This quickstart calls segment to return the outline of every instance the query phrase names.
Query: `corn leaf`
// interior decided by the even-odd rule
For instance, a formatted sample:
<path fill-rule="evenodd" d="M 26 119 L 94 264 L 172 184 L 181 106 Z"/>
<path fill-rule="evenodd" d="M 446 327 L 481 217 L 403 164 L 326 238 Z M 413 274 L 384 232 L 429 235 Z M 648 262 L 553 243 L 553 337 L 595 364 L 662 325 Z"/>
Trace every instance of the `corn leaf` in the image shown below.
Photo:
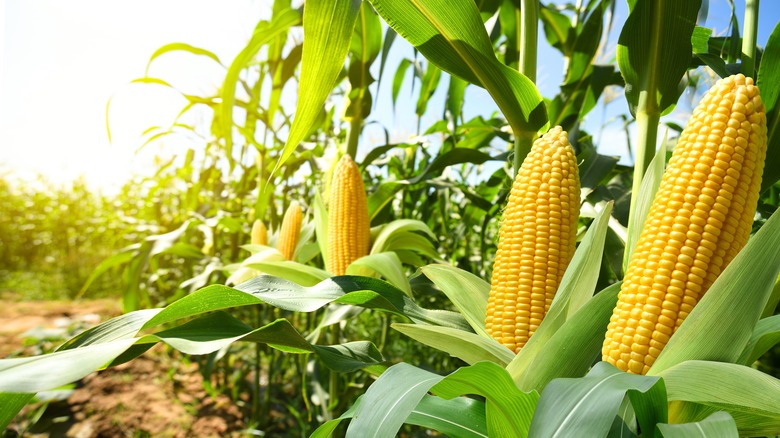
<path fill-rule="evenodd" d="M 597 280 L 612 204 L 608 203 L 599 213 L 587 232 L 565 272 L 557 293 L 547 314 L 538 328 L 528 342 L 509 365 L 507 369 L 516 381 L 525 372 L 540 352 L 544 349 L 547 342 L 563 324 L 575 314 L 593 295 Z"/>
<path fill-rule="evenodd" d="M 419 403 L 412 411 L 405 421 L 406 423 L 425 427 L 453 437 L 474 438 L 488 438 L 485 414 L 485 404 L 479 401 L 462 397 L 446 400 L 426 394 Z M 353 418 L 356 410 L 361 404 L 363 397 L 362 395 L 346 412 L 336 419 L 326 422 L 312 433 L 311 438 L 329 438 L 337 426 L 345 419 Z"/>
<path fill-rule="evenodd" d="M 276 276 L 290 280 L 304 286 L 313 286 L 331 276 L 330 274 L 318 268 L 287 260 L 271 260 L 267 259 L 265 260 L 248 261 L 244 263 L 245 267 L 257 270 L 259 272 Z"/>
<path fill-rule="evenodd" d="M 405 363 L 400 363 L 391 367 L 382 374 L 379 379 L 370 386 L 363 397 L 346 432 L 346 437 L 358 437 L 363 438 L 395 436 L 406 419 L 433 385 L 441 381 L 444 377 L 415 367 Z"/>
<path fill-rule="evenodd" d="M 445 71 L 486 89 L 491 95 L 511 126 L 516 137 L 532 139 L 537 132 L 544 129 L 547 123 L 543 100 L 533 82 L 515 70 L 502 64 L 495 56 L 493 47 L 477 8 L 473 2 L 451 2 L 444 0 L 370 0 L 376 10 L 394 30 L 408 41 L 430 61 Z"/>
<path fill-rule="evenodd" d="M 296 107 L 295 116 L 281 156 L 274 169 L 274 174 L 291 155 L 300 142 L 304 140 L 311 127 L 317 119 L 328 96 L 334 87 L 343 67 L 349 49 L 356 20 L 361 4 L 361 0 L 311 0 L 306 2 L 304 9 L 304 46 L 301 64 L 301 76 L 298 91 L 299 98 Z"/>
<path fill-rule="evenodd" d="M 554 379 L 568 377 L 578 377 L 584 375 L 600 354 L 605 332 L 616 303 L 621 283 L 617 283 L 608 287 L 597 294 L 590 300 L 571 318 L 560 327 L 545 344 L 543 349 L 536 354 L 529 366 L 525 367 L 525 372 L 514 379 L 520 389 L 526 391 L 534 390 L 541 391 Z M 574 344 L 578 348 L 571 348 Z"/>
<path fill-rule="evenodd" d="M 356 275 L 361 268 L 365 268 L 375 272 L 392 284 L 403 291 L 407 296 L 412 297 L 411 287 L 402 267 L 401 262 L 397 255 L 393 252 L 383 252 L 365 256 L 351 263 L 347 270 L 347 275 Z"/>
<path fill-rule="evenodd" d="M 462 360 L 471 365 L 481 361 L 489 361 L 505 367 L 515 356 L 513 352 L 490 337 L 481 336 L 476 334 L 452 328 L 435 326 L 411 324 L 396 323 L 391 326 L 396 330 L 417 341 L 447 353 Z"/>
<path fill-rule="evenodd" d="M 466 271 L 445 264 L 432 264 L 421 268 L 422 273 L 432 281 L 450 300 L 460 312 L 475 332 L 484 337 L 491 337 L 484 329 L 485 315 L 490 285 L 482 279 Z"/>
<path fill-rule="evenodd" d="M 443 398 L 452 399 L 464 394 L 476 394 L 486 398 L 485 406 L 488 436 L 526 436 L 538 395 L 534 394 L 525 394 L 516 389 L 510 378 L 502 368 L 490 362 L 481 362 L 469 367 L 461 368 L 445 377 L 402 363 L 393 366 L 383 373 L 378 380 L 371 385 L 361 400 L 347 431 L 347 437 L 375 437 L 394 436 L 429 390 Z M 451 421 L 457 421 L 457 417 L 451 416 Z"/>
<path fill-rule="evenodd" d="M 402 249 L 406 249 L 418 252 L 432 258 L 438 258 L 439 256 L 435 248 L 428 237 L 424 237 L 423 234 L 428 236 L 432 239 L 435 237 L 426 224 L 418 220 L 406 219 L 398 219 L 382 226 L 377 236 L 374 240 L 370 253 L 374 254 Z"/>
<path fill-rule="evenodd" d="M 664 138 L 644 176 L 640 188 L 639 193 L 636 194 L 635 209 L 629 218 L 627 237 L 626 245 L 624 249 L 623 270 L 625 272 L 640 235 L 643 229 L 649 211 L 659 187 L 664 172 L 666 156 L 666 138 Z"/>
<path fill-rule="evenodd" d="M 466 394 L 480 395 L 486 399 L 486 411 L 488 435 L 498 437 L 523 436 L 528 435 L 531 420 L 539 399 L 538 393 L 534 392 L 525 393 L 517 389 L 508 373 L 501 367 L 491 362 L 481 362 L 468 367 L 459 368 L 431 388 L 431 392 L 441 397 L 449 399 Z"/>
<path fill-rule="evenodd" d="M 34 393 L 0 393 L 0 429 L 4 430 L 13 420 L 23 407 L 33 399 L 35 395 Z"/>
<path fill-rule="evenodd" d="M 162 310 L 158 308 L 141 310 L 121 315 L 104 322 L 85 331 L 61 345 L 57 350 L 60 351 L 80 347 L 136 337 L 146 322 Z"/>
<path fill-rule="evenodd" d="M 727 363 L 692 360 L 678 364 L 659 373 L 666 385 L 669 401 L 678 401 L 698 404 L 712 409 L 707 410 L 692 410 L 686 415 L 677 414 L 677 420 L 685 422 L 702 420 L 712 410 L 724 410 L 733 417 L 742 436 L 780 435 L 780 380 L 746 366 Z"/>
<path fill-rule="evenodd" d="M 606 362 L 599 362 L 585 377 L 574 379 L 557 379 L 548 384 L 541 396 L 530 429 L 530 436 L 536 437 L 597 436 L 605 436 L 610 429 L 625 397 L 629 396 L 644 436 L 652 437 L 656 422 L 666 422 L 667 416 L 666 393 L 662 379 L 655 377 L 634 375 L 620 371 Z"/>
<path fill-rule="evenodd" d="M 776 315 L 759 320 L 751 337 L 742 353 L 736 363 L 750 366 L 764 354 L 776 345 L 780 343 L 780 314 Z"/>
<path fill-rule="evenodd" d="M 316 353 L 327 367 L 339 372 L 350 372 L 367 366 L 382 363 L 384 359 L 373 344 L 364 341 L 332 346 L 316 346 L 306 341 L 286 319 L 279 319 L 254 330 L 223 311 L 200 317 L 179 326 L 137 339 L 131 337 L 98 343 L 92 345 L 86 344 L 63 351 L 34 357 L 0 360 L 0 390 L 10 392 L 35 392 L 49 389 L 75 381 L 111 362 L 130 348 L 134 344 L 145 344 L 163 342 L 182 352 L 195 355 L 213 353 L 237 341 L 264 343 L 288 353 Z M 139 354 L 145 352 L 145 348 L 137 350 Z M 55 369 L 56 373 L 46 372 Z"/>
<path fill-rule="evenodd" d="M 148 76 L 150 66 L 155 59 L 164 54 L 175 51 L 183 51 L 188 52 L 194 55 L 203 56 L 207 57 L 222 65 L 222 64 L 217 55 L 210 51 L 199 47 L 196 47 L 186 43 L 170 43 L 159 48 L 153 53 L 148 62 L 146 67 L 145 76 Z"/>
<path fill-rule="evenodd" d="M 658 434 L 664 438 L 731 438 L 739 436 L 736 424 L 733 418 L 727 412 L 716 412 L 701 421 L 693 423 L 677 424 L 660 424 L 656 425 Z"/>
<path fill-rule="evenodd" d="M 101 368 L 123 352 L 136 342 L 135 338 L 116 340 L 38 356 L 0 360 L 0 392 L 31 393 L 52 389 L 78 380 Z"/>
<path fill-rule="evenodd" d="M 485 404 L 480 401 L 463 397 L 459 397 L 448 400 L 426 394 L 407 418 L 405 423 L 425 427 L 442 433 L 448 436 L 455 437 L 474 438 L 488 438 L 485 414 Z"/>
<path fill-rule="evenodd" d="M 687 360 L 709 360 L 727 362 L 736 362 L 749 341 L 773 288 L 780 269 L 780 213 L 775 213 L 769 219 L 721 274 L 671 338 L 648 373 L 654 375 Z"/>
<path fill-rule="evenodd" d="M 691 40 L 701 0 L 680 1 L 672 0 L 638 0 L 632 10 L 618 39 L 617 56 L 618 65 L 626 83 L 625 92 L 631 113 L 635 115 L 640 104 L 640 94 L 644 95 L 650 105 L 662 113 L 670 110 L 676 103 L 682 90 L 679 84 L 689 65 L 692 52 Z"/>
<path fill-rule="evenodd" d="M 766 108 L 767 124 L 767 152 L 761 189 L 765 190 L 774 184 L 780 177 L 780 83 L 776 78 L 777 73 L 780 69 L 780 22 L 775 27 L 767 42 L 759 69 L 756 83 L 760 91 L 761 97 Z"/>
<path fill-rule="evenodd" d="M 369 219 L 373 220 L 394 197 L 396 193 L 409 184 L 407 182 L 399 181 L 383 181 L 377 188 L 368 198 Z"/>
<path fill-rule="evenodd" d="M 300 22 L 301 18 L 299 13 L 292 9 L 288 9 L 274 18 L 271 22 L 263 22 L 256 28 L 250 41 L 236 57 L 229 67 L 220 92 L 222 99 L 218 113 L 226 150 L 230 151 L 232 147 L 233 114 L 235 99 L 235 93 L 240 74 L 252 61 L 263 46 L 270 43 L 278 36 Z"/>

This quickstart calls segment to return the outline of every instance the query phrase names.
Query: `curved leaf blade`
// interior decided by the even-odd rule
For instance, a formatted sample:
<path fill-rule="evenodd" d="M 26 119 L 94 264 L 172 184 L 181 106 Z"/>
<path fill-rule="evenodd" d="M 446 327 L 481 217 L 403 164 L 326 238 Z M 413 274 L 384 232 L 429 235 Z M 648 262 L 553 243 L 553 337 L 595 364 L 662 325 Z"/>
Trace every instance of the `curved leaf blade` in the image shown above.
<path fill-rule="evenodd" d="M 354 27 L 361 4 L 361 0 L 307 0 L 304 10 L 304 45 L 301 64 L 301 75 L 298 92 L 298 100 L 292 125 L 281 156 L 274 168 L 273 173 L 291 156 L 294 150 L 304 138 L 317 119 L 328 96 L 332 90 L 343 68 L 346 57 L 349 50 Z"/>

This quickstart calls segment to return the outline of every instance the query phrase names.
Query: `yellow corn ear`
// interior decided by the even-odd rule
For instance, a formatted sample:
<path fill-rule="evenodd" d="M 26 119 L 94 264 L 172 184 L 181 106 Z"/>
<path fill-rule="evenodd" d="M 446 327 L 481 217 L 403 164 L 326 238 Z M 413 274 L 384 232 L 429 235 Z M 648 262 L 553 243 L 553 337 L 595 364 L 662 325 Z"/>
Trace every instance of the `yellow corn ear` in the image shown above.
<path fill-rule="evenodd" d="M 251 232 L 251 243 L 255 245 L 263 245 L 267 246 L 268 243 L 266 226 L 264 224 L 261 220 L 258 219 L 254 221 Z"/>
<path fill-rule="evenodd" d="M 328 257 L 327 270 L 334 275 L 344 275 L 348 266 L 355 260 L 368 254 L 370 247 L 370 227 L 366 193 L 361 175 L 357 166 L 349 155 L 345 154 L 340 160 L 337 165 L 332 178 L 329 204 L 328 225 Z"/>
<path fill-rule="evenodd" d="M 565 132 L 557 125 L 535 142 L 520 168 L 511 190 L 500 229 L 498 247 L 495 259 L 487 309 L 485 328 L 495 339 L 516 353 L 523 347 L 538 327 L 550 306 L 566 268 L 574 254 L 580 202 L 580 189 L 576 157 Z"/>
<path fill-rule="evenodd" d="M 637 374 L 646 374 L 670 338 L 718 276 L 745 245 L 749 237 L 758 199 L 766 152 L 767 134 L 765 109 L 752 79 L 739 74 L 719 80 L 706 94 L 696 108 L 682 133 L 664 174 L 628 267 L 608 329 L 602 350 L 603 358 L 622 370 Z"/>
<path fill-rule="evenodd" d="M 285 213 L 277 241 L 277 248 L 287 260 L 292 260 L 300 237 L 302 222 L 302 213 L 300 205 L 297 201 L 292 201 Z"/>

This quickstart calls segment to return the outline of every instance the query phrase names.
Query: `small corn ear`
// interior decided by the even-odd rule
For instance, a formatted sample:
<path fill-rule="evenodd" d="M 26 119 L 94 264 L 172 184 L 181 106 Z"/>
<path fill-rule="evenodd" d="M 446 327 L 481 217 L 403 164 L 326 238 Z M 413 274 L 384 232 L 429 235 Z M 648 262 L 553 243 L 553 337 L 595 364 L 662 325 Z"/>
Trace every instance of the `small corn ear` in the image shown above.
<path fill-rule="evenodd" d="M 332 178 L 329 204 L 328 225 L 328 271 L 334 275 L 344 275 L 348 266 L 354 261 L 368 254 L 370 247 L 370 230 L 367 198 L 361 174 L 357 166 L 349 155 L 345 154 L 338 163 Z"/>
<path fill-rule="evenodd" d="M 251 243 L 255 245 L 263 245 L 267 246 L 268 242 L 266 225 L 265 227 L 264 223 L 258 219 L 254 221 L 251 232 Z"/>
<path fill-rule="evenodd" d="M 637 374 L 646 374 L 670 338 L 715 280 L 748 241 L 756 209 L 766 152 L 767 134 L 765 109 L 753 80 L 740 74 L 719 80 L 708 92 L 697 106 L 682 133 L 668 165 L 629 264 L 608 329 L 602 350 L 603 358 L 622 370 Z"/>
<path fill-rule="evenodd" d="M 565 131 L 556 126 L 535 142 L 516 176 L 503 217 L 495 260 L 487 309 L 485 328 L 495 339 L 516 353 L 522 348 L 538 327 L 549 308 L 563 275 L 574 253 L 580 202 L 580 190 L 576 158 Z"/>
<path fill-rule="evenodd" d="M 302 213 L 300 205 L 297 201 L 292 201 L 285 213 L 277 241 L 277 248 L 287 260 L 293 260 L 296 248 L 300 237 L 302 222 Z"/>

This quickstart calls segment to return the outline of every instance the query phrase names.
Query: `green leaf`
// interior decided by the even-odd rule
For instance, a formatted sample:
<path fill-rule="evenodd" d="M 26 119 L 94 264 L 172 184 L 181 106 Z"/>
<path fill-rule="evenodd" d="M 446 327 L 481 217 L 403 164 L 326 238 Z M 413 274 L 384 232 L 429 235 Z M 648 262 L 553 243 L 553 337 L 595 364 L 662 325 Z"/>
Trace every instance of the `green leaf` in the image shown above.
<path fill-rule="evenodd" d="M 600 292 L 593 297 L 574 315 L 563 324 L 544 345 L 543 349 L 536 354 L 533 360 L 520 377 L 515 379 L 520 389 L 527 391 L 533 390 L 542 391 L 552 379 L 567 377 L 578 377 L 584 375 L 591 366 L 596 358 L 600 356 L 604 338 L 610 318 L 616 304 L 621 282 L 610 286 Z"/>
<path fill-rule="evenodd" d="M 463 397 L 459 397 L 448 400 L 433 396 L 426 395 L 406 419 L 406 423 L 420 426 L 435 430 L 448 436 L 454 437 L 473 438 L 488 438 L 485 414 L 485 404 L 480 401 Z"/>
<path fill-rule="evenodd" d="M 480 362 L 468 367 L 459 368 L 431 388 L 431 392 L 443 398 L 452 398 L 465 394 L 474 394 L 486 398 L 486 408 L 487 424 L 489 436 L 502 437 L 508 437 L 527 436 L 533 414 L 540 396 L 535 392 L 525 393 L 517 389 L 508 373 L 501 367 L 491 362 Z"/>
<path fill-rule="evenodd" d="M 733 417 L 742 436 L 755 436 L 776 435 L 780 433 L 780 380 L 746 366 L 727 363 L 691 360 L 664 370 L 659 375 L 665 382 L 668 393 L 668 400 L 693 403 L 728 412 Z M 678 414 L 676 420 L 684 422 L 700 420 L 704 418 L 682 416 Z"/>
<path fill-rule="evenodd" d="M 693 53 L 697 54 L 700 53 L 707 53 L 709 49 L 709 39 L 713 31 L 708 28 L 699 26 L 695 26 L 695 27 L 691 36 L 691 42 Z"/>
<path fill-rule="evenodd" d="M 381 86 L 382 79 L 386 66 L 386 61 L 393 43 L 397 35 L 397 34 L 392 28 L 388 27 L 385 32 L 384 42 L 383 43 L 381 55 L 379 71 L 379 75 L 377 81 L 377 90 L 379 90 Z M 376 99 L 374 102 L 376 103 Z"/>
<path fill-rule="evenodd" d="M 367 341 L 356 341 L 343 344 L 330 346 L 312 345 L 318 356 L 328 367 L 338 372 L 348 373 L 353 372 L 371 365 L 382 364 L 385 360 L 374 344 Z"/>
<path fill-rule="evenodd" d="M 59 351 L 96 344 L 137 337 L 138 333 L 149 320 L 159 313 L 163 309 L 148 309 L 131 312 L 111 319 L 102 323 L 83 332 L 67 341 L 56 349 Z"/>
<path fill-rule="evenodd" d="M 410 297 L 412 297 L 412 292 L 407 278 L 404 273 L 400 260 L 394 252 L 385 252 L 368 255 L 360 258 L 351 263 L 347 270 L 347 274 L 352 275 L 356 275 L 361 268 L 366 268 L 378 274 L 383 277 L 389 282 L 406 293 Z"/>
<path fill-rule="evenodd" d="M 398 66 L 394 75 L 392 87 L 392 96 L 393 108 L 395 108 L 396 101 L 408 69 L 413 63 L 409 60 L 405 58 L 400 61 Z"/>
<path fill-rule="evenodd" d="M 749 241 L 713 284 L 671 338 L 648 373 L 654 375 L 687 360 L 709 360 L 727 362 L 735 362 L 740 356 L 751 337 L 780 272 L 780 213 L 775 213 Z"/>
<path fill-rule="evenodd" d="M 453 437 L 476 438 L 488 438 L 485 414 L 485 406 L 483 402 L 462 397 L 446 400 L 433 396 L 425 395 L 420 402 L 412 411 L 404 422 L 429 428 Z M 362 402 L 363 396 L 360 396 L 349 410 L 336 419 L 326 422 L 313 432 L 310 438 L 328 438 L 343 419 L 353 418 L 355 412 Z"/>
<path fill-rule="evenodd" d="M 428 63 L 426 70 L 421 82 L 416 108 L 416 113 L 418 117 L 422 117 L 427 110 L 427 105 L 429 100 L 437 89 L 441 76 L 441 70 L 432 63 Z"/>
<path fill-rule="evenodd" d="M 293 281 L 304 286 L 312 286 L 330 277 L 329 273 L 317 268 L 288 260 L 254 259 L 255 256 L 252 256 L 243 263 L 244 267 L 255 269 L 263 273 L 269 274 Z"/>
<path fill-rule="evenodd" d="M 617 56 L 618 65 L 626 83 L 625 92 L 631 113 L 635 115 L 641 99 L 645 99 L 648 105 L 662 114 L 673 107 L 676 103 L 682 90 L 679 84 L 688 67 L 692 51 L 691 40 L 701 0 L 682 1 L 672 0 L 638 0 L 626 21 L 618 41 Z"/>
<path fill-rule="evenodd" d="M 361 4 L 361 0 L 308 0 L 304 9 L 304 46 L 301 67 L 301 75 L 298 92 L 298 100 L 292 125 L 280 159 L 276 164 L 273 173 L 286 162 L 300 142 L 304 140 L 311 127 L 317 119 L 328 96 L 332 90 L 343 68 L 350 44 L 356 20 Z"/>
<path fill-rule="evenodd" d="M 407 249 L 416 251 L 432 258 L 438 258 L 435 248 L 428 238 L 420 234 L 428 235 L 432 239 L 435 237 L 426 224 L 420 221 L 411 219 L 398 219 L 382 226 L 381 230 L 374 240 L 370 253 L 374 254 L 391 251 L 399 249 Z"/>
<path fill-rule="evenodd" d="M 726 412 L 716 412 L 705 419 L 701 421 L 693 423 L 677 424 L 656 424 L 657 430 L 662 438 L 732 438 L 739 437 L 739 433 L 734 419 Z"/>
<path fill-rule="evenodd" d="M 86 376 L 107 364 L 136 342 L 135 338 L 110 341 L 69 350 L 60 351 L 44 355 L 21 358 L 4 359 L 0 360 L 0 392 L 32 393 L 52 389 L 80 379 Z"/>
<path fill-rule="evenodd" d="M 667 412 L 666 393 L 663 382 L 659 377 L 633 375 L 619 370 L 605 362 L 598 362 L 586 377 L 574 379 L 556 379 L 549 384 L 541 395 L 530 429 L 530 436 L 539 437 L 596 436 L 606 436 L 625 397 L 629 397 L 636 413 L 643 436 L 652 437 L 656 422 L 666 422 Z"/>
<path fill-rule="evenodd" d="M 35 394 L 31 393 L 30 394 L 22 393 L 0 393 L 0 430 L 4 430 L 22 409 L 22 408 L 34 398 Z"/>
<path fill-rule="evenodd" d="M 767 152 L 761 189 L 763 191 L 773 185 L 780 177 L 780 105 L 778 101 L 780 97 L 780 84 L 776 77 L 777 72 L 780 71 L 780 22 L 775 27 L 766 44 L 758 73 L 756 84 L 760 90 L 760 94 L 766 109 L 767 123 Z"/>
<path fill-rule="evenodd" d="M 538 131 L 545 130 L 547 119 L 542 98 L 532 81 L 515 70 L 502 64 L 495 56 L 492 44 L 474 2 L 451 2 L 444 0 L 370 0 L 376 10 L 392 28 L 407 40 L 430 61 L 445 71 L 484 88 L 489 92 L 513 129 L 514 135 L 519 138 L 532 139 Z"/>
<path fill-rule="evenodd" d="M 459 369 L 445 377 L 402 363 L 392 366 L 373 383 L 361 400 L 347 431 L 347 437 L 367 437 L 394 436 L 426 394 L 428 390 L 446 399 L 453 399 L 464 394 L 476 394 L 486 398 L 486 407 L 487 431 L 489 436 L 521 436 L 526 435 L 538 396 L 534 393 L 526 394 L 517 390 L 508 374 L 499 366 L 490 362 L 482 362 L 472 366 Z"/>
<path fill-rule="evenodd" d="M 406 419 L 432 386 L 441 381 L 444 377 L 420 369 L 405 363 L 399 363 L 386 370 L 377 381 L 370 386 L 363 397 L 346 432 L 346 437 L 370 438 L 375 437 L 390 437 L 396 434 Z"/>
<path fill-rule="evenodd" d="M 440 175 L 445 168 L 456 164 L 468 163 L 481 164 L 491 160 L 502 161 L 504 160 L 492 156 L 484 152 L 473 149 L 467 148 L 456 147 L 444 153 L 437 155 L 431 163 L 418 175 L 408 180 L 409 184 L 415 184 L 429 179 L 433 176 Z"/>
<path fill-rule="evenodd" d="M 146 67 L 145 76 L 148 76 L 150 66 L 155 59 L 164 54 L 175 51 L 183 51 L 188 52 L 194 55 L 205 56 L 213 60 L 219 64 L 222 65 L 222 64 L 218 57 L 211 51 L 184 43 L 169 43 L 157 49 L 150 58 Z"/>
<path fill-rule="evenodd" d="M 382 181 L 375 191 L 368 197 L 368 202 L 369 216 L 370 220 L 374 219 L 388 203 L 392 201 L 396 193 L 409 184 L 407 182 L 399 181 Z"/>
<path fill-rule="evenodd" d="M 666 156 L 666 138 L 664 138 L 644 176 L 639 191 L 636 195 L 636 199 L 635 203 L 636 207 L 633 213 L 629 218 L 627 237 L 626 245 L 624 249 L 623 270 L 625 272 L 640 235 L 644 227 L 645 222 L 659 187 L 664 172 Z"/>
<path fill-rule="evenodd" d="M 481 361 L 490 361 L 504 367 L 515 357 L 514 353 L 491 337 L 487 337 L 456 329 L 445 327 L 412 324 L 394 323 L 393 328 L 419 342 L 445 352 L 462 360 L 471 365 Z"/>
<path fill-rule="evenodd" d="M 420 268 L 422 273 L 432 281 L 450 300 L 464 317 L 475 332 L 486 338 L 491 336 L 485 331 L 484 324 L 490 285 L 482 279 L 466 271 L 445 264 L 433 264 Z"/>
<path fill-rule="evenodd" d="M 224 139 L 226 151 L 231 151 L 232 145 L 233 114 L 236 88 L 240 73 L 249 65 L 263 46 L 271 42 L 282 33 L 287 31 L 290 27 L 299 24 L 301 19 L 299 12 L 292 9 L 288 9 L 279 15 L 274 17 L 271 22 L 262 22 L 256 28 L 250 41 L 235 58 L 229 67 L 220 93 L 222 101 L 219 107 L 219 119 L 222 130 L 221 134 Z"/>
<path fill-rule="evenodd" d="M 99 277 L 113 268 L 126 264 L 136 256 L 135 251 L 127 250 L 123 250 L 123 251 L 113 255 L 102 261 L 100 263 L 90 274 L 85 283 L 82 287 L 77 296 L 78 298 L 82 297 L 91 284 Z"/>
<path fill-rule="evenodd" d="M 528 371 L 536 356 L 544 349 L 547 342 L 563 324 L 575 314 L 593 295 L 597 280 L 612 204 L 608 202 L 589 228 L 587 232 L 565 272 L 558 290 L 548 312 L 540 325 L 528 342 L 509 365 L 507 369 L 516 381 Z"/>
<path fill-rule="evenodd" d="M 286 319 L 279 319 L 256 329 L 245 324 L 224 312 L 215 312 L 195 319 L 173 328 L 155 333 L 144 338 L 145 341 L 159 340 L 184 353 L 194 355 L 208 354 L 226 347 L 235 341 L 242 340 L 271 344 L 288 352 L 302 353 L 314 351 L 312 347 Z"/>
<path fill-rule="evenodd" d="M 764 318 L 758 321 L 751 337 L 736 363 L 750 366 L 765 353 L 771 349 L 780 342 L 780 314 Z"/>

